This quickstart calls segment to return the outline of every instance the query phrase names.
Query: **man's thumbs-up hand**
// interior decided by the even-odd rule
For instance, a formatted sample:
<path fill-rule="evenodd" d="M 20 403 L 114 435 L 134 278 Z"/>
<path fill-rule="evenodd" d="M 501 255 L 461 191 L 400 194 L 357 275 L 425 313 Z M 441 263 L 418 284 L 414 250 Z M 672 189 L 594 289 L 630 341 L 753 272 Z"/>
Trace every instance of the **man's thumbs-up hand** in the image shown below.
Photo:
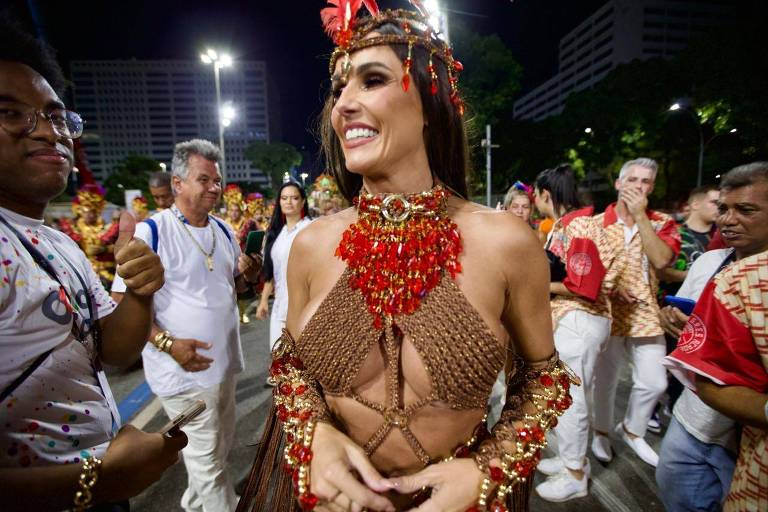
<path fill-rule="evenodd" d="M 138 296 L 150 296 L 164 285 L 164 269 L 159 257 L 142 240 L 134 238 L 136 226 L 136 219 L 128 212 L 122 212 L 119 223 L 119 234 L 114 246 L 114 252 L 117 265 L 117 273 L 124 281 L 127 288 Z"/>

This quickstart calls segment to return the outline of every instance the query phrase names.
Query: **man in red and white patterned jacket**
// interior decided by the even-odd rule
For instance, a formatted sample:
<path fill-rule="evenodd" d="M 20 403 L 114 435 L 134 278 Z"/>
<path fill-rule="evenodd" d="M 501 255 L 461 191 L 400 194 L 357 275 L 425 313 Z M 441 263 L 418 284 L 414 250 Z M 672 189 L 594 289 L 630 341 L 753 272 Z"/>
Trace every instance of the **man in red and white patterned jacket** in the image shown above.
<path fill-rule="evenodd" d="M 595 434 L 592 445 L 593 454 L 601 461 L 608 462 L 613 457 L 608 436 L 613 426 L 614 403 L 619 374 L 626 363 L 627 357 L 631 358 L 633 384 L 624 418 L 615 428 L 616 432 L 644 462 L 656 466 L 659 457 L 644 439 L 647 424 L 658 400 L 666 389 L 667 381 L 665 370 L 661 363 L 666 354 L 666 346 L 658 316 L 659 308 L 656 299 L 658 280 L 654 272 L 666 268 L 676 256 L 680 248 L 680 236 L 675 221 L 668 215 L 648 209 L 648 198 L 654 187 L 657 168 L 656 162 L 646 157 L 625 162 L 615 183 L 619 200 L 594 218 L 602 227 L 607 238 L 615 243 L 623 244 L 626 264 L 617 281 L 617 291 L 611 298 L 612 319 L 611 336 L 597 360 L 594 401 L 602 406 L 595 409 L 594 422 Z"/>

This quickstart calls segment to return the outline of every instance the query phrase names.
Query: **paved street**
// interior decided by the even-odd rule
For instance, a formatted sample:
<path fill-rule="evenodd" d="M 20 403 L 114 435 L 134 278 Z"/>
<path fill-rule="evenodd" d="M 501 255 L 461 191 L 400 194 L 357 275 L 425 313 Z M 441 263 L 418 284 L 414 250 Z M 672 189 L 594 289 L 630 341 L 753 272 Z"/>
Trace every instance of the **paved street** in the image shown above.
<path fill-rule="evenodd" d="M 619 440 L 614 440 L 616 457 L 610 465 L 604 466 L 591 458 L 593 476 L 588 497 L 559 504 L 548 503 L 534 497 L 531 508 L 535 511 L 570 512 L 660 512 L 664 510 L 656 494 L 656 486 L 652 468 L 628 453 L 629 449 Z M 268 323 L 255 321 L 242 327 L 243 346 L 246 359 L 246 371 L 240 375 L 237 386 L 237 426 L 234 448 L 230 456 L 230 468 L 236 481 L 244 480 L 251 465 L 253 455 L 267 411 L 267 405 L 271 389 L 264 386 L 268 359 L 267 341 Z M 132 510 L 138 512 L 162 512 L 180 510 L 178 503 L 186 484 L 186 473 L 181 462 L 168 471 L 162 480 L 132 500 Z M 110 378 L 118 403 L 122 400 L 144 380 L 141 369 L 128 372 L 110 372 Z M 148 431 L 157 430 L 167 419 L 154 398 L 134 416 L 132 422 Z M 619 390 L 618 410 L 623 411 L 629 388 L 627 380 L 623 378 Z M 646 439 L 657 449 L 662 438 L 649 433 Z"/>

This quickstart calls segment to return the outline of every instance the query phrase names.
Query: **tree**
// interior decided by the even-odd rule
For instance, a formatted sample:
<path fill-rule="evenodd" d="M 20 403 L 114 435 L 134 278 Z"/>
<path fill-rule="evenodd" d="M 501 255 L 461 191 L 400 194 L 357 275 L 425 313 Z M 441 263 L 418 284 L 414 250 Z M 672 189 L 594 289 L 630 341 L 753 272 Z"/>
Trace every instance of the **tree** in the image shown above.
<path fill-rule="evenodd" d="M 149 192 L 148 183 L 150 173 L 161 170 L 159 162 L 147 157 L 135 155 L 130 155 L 121 161 L 114 167 L 113 171 L 104 182 L 106 193 L 106 199 L 116 205 L 125 206 L 124 190 L 129 189 L 138 189 L 142 191 L 142 195 L 148 200 L 148 205 L 150 209 L 156 208 L 154 201 Z"/>
<path fill-rule="evenodd" d="M 471 31 L 460 21 L 451 26 L 451 38 L 454 43 L 456 55 L 460 58 L 466 72 L 460 75 L 459 88 L 468 106 L 467 115 L 473 165 L 478 170 L 484 168 L 484 152 L 480 147 L 480 140 L 484 137 L 486 124 L 497 125 L 504 119 L 511 119 L 514 98 L 520 87 L 522 68 L 516 60 L 513 53 L 496 34 L 482 35 Z M 472 194 L 485 189 L 484 173 L 476 172 L 471 178 L 470 188 Z M 501 133 L 494 128 L 494 134 Z"/>
<path fill-rule="evenodd" d="M 245 152 L 245 156 L 251 161 L 254 167 L 266 173 L 270 180 L 273 190 L 277 190 L 281 186 L 283 174 L 292 168 L 301 165 L 302 161 L 302 155 L 295 147 L 287 143 L 280 142 L 276 143 L 268 143 L 264 141 L 258 140 L 251 143 Z"/>

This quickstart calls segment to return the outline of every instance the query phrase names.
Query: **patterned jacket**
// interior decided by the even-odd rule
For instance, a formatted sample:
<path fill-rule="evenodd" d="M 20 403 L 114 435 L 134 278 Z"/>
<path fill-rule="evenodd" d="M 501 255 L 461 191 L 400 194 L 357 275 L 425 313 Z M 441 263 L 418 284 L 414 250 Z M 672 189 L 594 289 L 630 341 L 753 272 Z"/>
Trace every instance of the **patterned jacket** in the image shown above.
<path fill-rule="evenodd" d="M 611 334 L 616 336 L 645 337 L 655 336 L 664 334 L 659 319 L 659 307 L 657 302 L 658 278 L 650 267 L 648 259 L 643 250 L 640 234 L 637 230 L 628 242 L 625 237 L 625 225 L 618 219 L 615 203 L 608 206 L 604 212 L 594 217 L 603 230 L 609 244 L 613 247 L 623 247 L 625 263 L 615 285 L 624 289 L 637 298 L 636 302 L 629 304 L 619 301 L 612 301 L 611 313 L 613 320 Z M 676 257 L 680 249 L 680 237 L 676 222 L 668 215 L 648 209 L 647 214 L 657 236 L 670 247 Z"/>

